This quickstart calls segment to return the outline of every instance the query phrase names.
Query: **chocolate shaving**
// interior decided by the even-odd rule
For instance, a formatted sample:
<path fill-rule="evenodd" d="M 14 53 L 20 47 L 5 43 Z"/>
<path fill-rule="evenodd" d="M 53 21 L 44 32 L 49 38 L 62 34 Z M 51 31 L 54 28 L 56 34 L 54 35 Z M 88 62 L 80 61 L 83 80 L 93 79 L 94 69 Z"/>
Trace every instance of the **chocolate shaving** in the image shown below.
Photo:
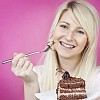
<path fill-rule="evenodd" d="M 66 79 L 70 78 L 70 75 L 66 70 L 62 77 L 65 81 Z"/>

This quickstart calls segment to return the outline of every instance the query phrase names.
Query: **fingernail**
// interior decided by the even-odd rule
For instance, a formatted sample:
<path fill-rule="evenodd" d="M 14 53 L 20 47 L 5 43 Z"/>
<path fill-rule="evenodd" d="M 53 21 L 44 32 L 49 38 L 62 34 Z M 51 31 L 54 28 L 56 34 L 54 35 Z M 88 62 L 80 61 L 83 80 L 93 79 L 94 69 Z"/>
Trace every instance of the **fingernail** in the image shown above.
<path fill-rule="evenodd" d="M 18 54 L 15 52 L 14 55 L 15 56 Z"/>

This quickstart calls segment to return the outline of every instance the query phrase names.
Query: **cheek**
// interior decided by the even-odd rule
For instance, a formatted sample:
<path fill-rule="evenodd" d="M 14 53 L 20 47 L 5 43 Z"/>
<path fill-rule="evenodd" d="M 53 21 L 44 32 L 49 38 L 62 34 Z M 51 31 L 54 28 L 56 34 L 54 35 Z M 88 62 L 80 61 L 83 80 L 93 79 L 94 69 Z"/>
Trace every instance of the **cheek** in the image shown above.
<path fill-rule="evenodd" d="M 60 30 L 55 30 L 53 34 L 53 38 L 55 42 L 59 40 L 59 39 L 63 37 L 63 36 L 61 32 L 58 31 Z"/>
<path fill-rule="evenodd" d="M 87 38 L 82 38 L 84 39 L 80 38 L 78 42 L 78 44 L 82 50 L 84 49 L 87 43 Z"/>

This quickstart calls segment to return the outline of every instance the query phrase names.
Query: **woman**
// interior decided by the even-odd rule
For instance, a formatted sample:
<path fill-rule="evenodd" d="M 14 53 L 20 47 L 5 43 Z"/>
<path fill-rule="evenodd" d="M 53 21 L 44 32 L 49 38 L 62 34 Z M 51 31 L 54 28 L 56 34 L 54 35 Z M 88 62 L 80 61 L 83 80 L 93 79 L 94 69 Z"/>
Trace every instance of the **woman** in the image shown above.
<path fill-rule="evenodd" d="M 21 53 L 19 54 L 15 53 L 14 56 L 12 63 L 12 70 L 15 75 L 20 77 L 24 80 L 24 84 L 25 100 L 37 100 L 33 94 L 39 92 L 51 90 L 56 88 L 58 82 L 61 78 L 62 74 L 66 71 L 68 71 L 69 72 L 71 76 L 79 77 L 83 78 L 86 82 L 86 88 L 92 91 L 96 90 L 100 92 L 100 85 L 99 87 L 100 81 L 100 70 L 98 66 L 97 68 L 96 61 L 96 57 L 97 35 L 99 28 L 99 17 L 97 12 L 95 8 L 90 4 L 85 1 L 81 0 L 73 0 L 75 1 L 70 1 L 66 2 L 59 7 L 58 11 L 50 31 L 50 35 L 49 44 L 52 48 L 46 53 L 45 58 L 43 64 L 40 65 L 36 67 L 33 67 L 33 65 L 27 57 L 24 56 L 26 55 Z M 96 99 L 99 100 L 100 98 Z"/>

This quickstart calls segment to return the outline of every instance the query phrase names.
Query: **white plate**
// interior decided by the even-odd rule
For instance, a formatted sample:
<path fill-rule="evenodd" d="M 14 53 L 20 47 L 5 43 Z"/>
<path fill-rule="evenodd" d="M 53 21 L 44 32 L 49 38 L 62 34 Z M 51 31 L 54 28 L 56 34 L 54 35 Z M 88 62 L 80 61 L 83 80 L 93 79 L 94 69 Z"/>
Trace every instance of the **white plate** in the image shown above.
<path fill-rule="evenodd" d="M 41 100 L 58 100 L 56 99 L 57 97 L 55 88 L 54 90 L 52 90 L 45 92 L 35 94 L 36 97 Z M 83 100 L 94 100 L 100 96 L 100 92 L 94 91 L 95 92 L 89 91 L 87 91 L 87 97 L 89 97 Z"/>

